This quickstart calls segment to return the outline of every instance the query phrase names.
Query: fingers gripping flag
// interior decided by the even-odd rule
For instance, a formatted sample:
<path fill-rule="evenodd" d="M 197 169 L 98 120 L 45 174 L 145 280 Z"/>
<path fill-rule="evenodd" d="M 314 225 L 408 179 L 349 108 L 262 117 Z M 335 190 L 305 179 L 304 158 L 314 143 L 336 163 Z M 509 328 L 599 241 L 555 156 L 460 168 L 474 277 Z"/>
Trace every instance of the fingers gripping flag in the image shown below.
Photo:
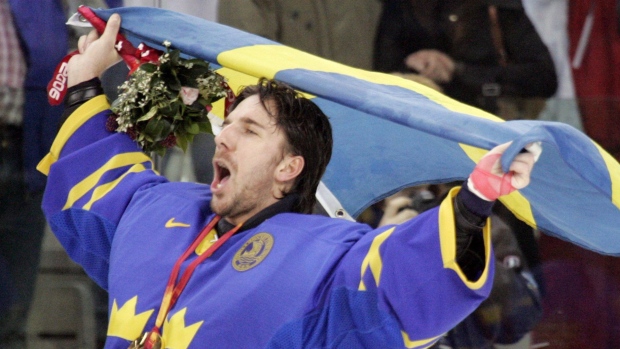
<path fill-rule="evenodd" d="M 522 148 L 532 142 L 541 142 L 544 150 L 534 169 L 530 185 L 501 199 L 518 217 L 547 234 L 558 237 L 603 254 L 620 255 L 620 164 L 580 131 L 561 123 L 522 120 L 505 122 L 494 116 L 472 107 L 457 102 L 427 87 L 390 75 L 359 70 L 317 57 L 251 34 L 195 17 L 161 9 L 129 7 L 94 11 L 106 21 L 114 11 L 122 16 L 122 31 L 133 43 L 144 42 L 159 49 L 166 39 L 186 55 L 206 59 L 223 75 L 234 90 L 244 85 L 256 83 L 259 77 L 273 78 L 288 83 L 313 100 L 330 118 L 334 132 L 334 153 L 323 179 L 325 185 L 354 218 L 371 204 L 405 187 L 425 183 L 438 183 L 466 179 L 479 159 L 493 146 L 510 141 L 514 141 L 501 159 L 505 169 Z M 223 115 L 223 102 L 212 111 Z"/>

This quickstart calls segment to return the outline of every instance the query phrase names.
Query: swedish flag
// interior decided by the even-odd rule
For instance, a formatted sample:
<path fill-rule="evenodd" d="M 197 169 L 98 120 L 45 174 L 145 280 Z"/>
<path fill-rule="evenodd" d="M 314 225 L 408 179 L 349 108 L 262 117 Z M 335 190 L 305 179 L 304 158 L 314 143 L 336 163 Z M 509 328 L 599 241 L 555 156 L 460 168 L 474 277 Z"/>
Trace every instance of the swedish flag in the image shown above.
<path fill-rule="evenodd" d="M 504 121 L 490 114 L 455 101 L 435 91 L 413 82 L 389 75 L 356 69 L 308 54 L 246 32 L 191 16 L 155 8 L 118 8 L 111 10 L 95 10 L 96 14 L 106 21 L 114 11 L 122 16 L 122 32 L 134 43 L 143 42 L 157 48 L 166 40 L 186 55 L 206 59 L 226 78 L 233 89 L 256 82 L 259 77 L 273 78 L 288 83 L 314 100 L 330 118 L 334 132 L 334 154 L 322 181 L 351 217 L 356 216 L 369 205 L 405 187 L 425 183 L 438 183 L 466 179 L 481 156 L 494 146 L 509 141 L 514 142 L 502 158 L 504 169 L 527 143 L 537 141 L 542 142 L 544 151 L 533 171 L 531 184 L 524 189 L 501 199 L 519 218 L 546 233 L 603 254 L 620 255 L 620 164 L 592 140 L 579 131 L 565 124 L 539 121 Z"/>

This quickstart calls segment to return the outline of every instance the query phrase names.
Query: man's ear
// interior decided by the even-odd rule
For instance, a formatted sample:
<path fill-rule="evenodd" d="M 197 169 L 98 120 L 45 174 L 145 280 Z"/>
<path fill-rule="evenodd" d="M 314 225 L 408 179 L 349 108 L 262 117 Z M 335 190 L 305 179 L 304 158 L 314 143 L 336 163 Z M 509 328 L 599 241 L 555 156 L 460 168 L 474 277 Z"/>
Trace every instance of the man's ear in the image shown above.
<path fill-rule="evenodd" d="M 275 176 L 278 182 L 286 182 L 293 181 L 299 176 L 303 169 L 305 164 L 304 158 L 299 155 L 289 155 L 291 154 L 285 156 L 277 167 Z"/>

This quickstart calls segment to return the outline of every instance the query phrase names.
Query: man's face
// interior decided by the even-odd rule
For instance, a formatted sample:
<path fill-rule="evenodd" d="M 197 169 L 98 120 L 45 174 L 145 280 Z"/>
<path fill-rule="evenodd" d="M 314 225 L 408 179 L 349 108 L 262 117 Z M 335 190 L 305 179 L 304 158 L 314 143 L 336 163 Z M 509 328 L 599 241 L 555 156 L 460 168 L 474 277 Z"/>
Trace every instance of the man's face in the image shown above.
<path fill-rule="evenodd" d="M 285 163 L 291 156 L 285 153 L 286 140 L 283 132 L 276 127 L 275 122 L 262 105 L 257 95 L 253 95 L 242 101 L 231 113 L 226 119 L 222 130 L 215 139 L 216 149 L 213 161 L 214 171 L 214 179 L 211 185 L 213 195 L 211 206 L 213 211 L 227 219 L 230 223 L 237 224 L 243 222 L 264 208 L 276 202 L 281 195 L 281 190 L 287 189 L 290 184 L 282 181 L 279 174 Z M 271 103 L 267 102 L 267 107 L 275 113 Z"/>

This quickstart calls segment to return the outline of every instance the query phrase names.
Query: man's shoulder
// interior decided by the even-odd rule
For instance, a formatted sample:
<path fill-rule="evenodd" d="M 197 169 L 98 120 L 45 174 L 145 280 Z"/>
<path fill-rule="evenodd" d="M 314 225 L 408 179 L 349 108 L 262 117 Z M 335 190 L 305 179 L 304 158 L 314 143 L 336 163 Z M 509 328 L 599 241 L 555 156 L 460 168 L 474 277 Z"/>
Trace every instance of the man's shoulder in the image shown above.
<path fill-rule="evenodd" d="M 255 233 L 262 233 L 270 235 L 279 248 L 285 247 L 296 250 L 300 257 L 319 254 L 325 256 L 339 255 L 348 250 L 372 229 L 366 225 L 341 219 L 311 214 L 287 213 L 280 213 L 266 220 L 255 229 Z"/>
<path fill-rule="evenodd" d="M 340 218 L 332 218 L 327 216 L 316 214 L 282 213 L 271 218 L 269 223 L 279 226 L 286 227 L 291 230 L 310 233 L 319 237 L 339 240 L 346 236 L 351 237 L 352 235 L 356 236 L 360 236 L 373 229 L 368 225 Z"/>
<path fill-rule="evenodd" d="M 191 200 L 210 201 L 212 194 L 209 185 L 191 182 L 165 182 L 161 183 L 156 183 L 142 189 L 141 192 L 148 195 L 165 196 L 172 198 Z"/>
<path fill-rule="evenodd" d="M 317 224 L 324 224 L 344 226 L 358 226 L 365 225 L 360 223 L 346 219 L 342 218 L 333 218 L 327 215 L 314 213 L 310 214 L 303 213 L 285 212 L 287 213 L 282 213 L 277 216 L 283 219 L 288 220 L 292 220 L 302 222 L 313 222 Z"/>

